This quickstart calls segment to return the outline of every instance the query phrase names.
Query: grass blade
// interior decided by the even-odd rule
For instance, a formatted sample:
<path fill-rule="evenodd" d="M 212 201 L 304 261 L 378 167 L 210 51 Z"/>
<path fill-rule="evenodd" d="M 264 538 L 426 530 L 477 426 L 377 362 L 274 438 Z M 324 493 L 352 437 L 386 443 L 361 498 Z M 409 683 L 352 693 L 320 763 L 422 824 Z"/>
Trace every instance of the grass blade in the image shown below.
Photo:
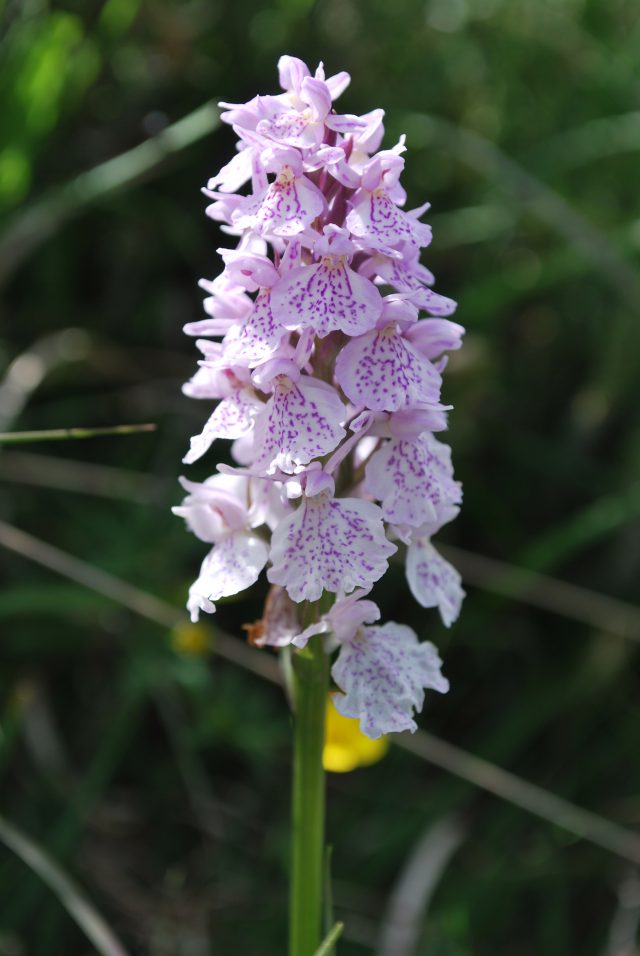
<path fill-rule="evenodd" d="M 127 956 L 127 952 L 100 914 L 76 884 L 68 877 L 54 860 L 29 837 L 0 815 L 0 840 L 49 886 L 71 917 L 82 930 L 101 956 Z"/>
<path fill-rule="evenodd" d="M 46 441 L 75 440 L 114 435 L 129 435 L 155 431 L 157 427 L 153 422 L 143 424 L 121 425 L 92 428 L 77 427 L 23 432 L 8 432 L 0 433 L 0 444 L 19 444 Z"/>

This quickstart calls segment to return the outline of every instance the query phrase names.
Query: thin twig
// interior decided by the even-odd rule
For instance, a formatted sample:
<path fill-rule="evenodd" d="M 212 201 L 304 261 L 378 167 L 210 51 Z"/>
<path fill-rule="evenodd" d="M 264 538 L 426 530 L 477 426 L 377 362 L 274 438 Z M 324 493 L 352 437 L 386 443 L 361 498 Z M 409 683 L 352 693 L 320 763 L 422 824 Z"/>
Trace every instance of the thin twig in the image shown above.
<path fill-rule="evenodd" d="M 8 432 L 0 433 L 0 444 L 19 444 L 46 441 L 74 440 L 113 435 L 129 435 L 155 431 L 158 427 L 154 422 L 141 424 L 121 425 L 101 427 L 76 427 L 20 432 Z"/>
<path fill-rule="evenodd" d="M 82 930 L 101 956 L 127 956 L 127 952 L 100 914 L 78 886 L 72 881 L 52 858 L 28 836 L 0 815 L 0 840 L 48 885 L 72 918 Z"/>
<path fill-rule="evenodd" d="M 640 835 L 571 803 L 490 763 L 423 731 L 418 731 L 413 735 L 393 735 L 396 745 L 468 782 L 525 810 L 636 865 L 640 865 Z M 134 612 L 162 626 L 171 628 L 184 621 L 184 614 L 161 599 L 140 590 L 127 583 L 28 534 L 0 521 L 0 545 L 83 585 L 127 607 Z M 234 663 L 276 685 L 282 685 L 282 677 L 276 658 L 250 648 L 231 636 L 216 630 L 216 639 L 212 649 L 221 657 Z"/>

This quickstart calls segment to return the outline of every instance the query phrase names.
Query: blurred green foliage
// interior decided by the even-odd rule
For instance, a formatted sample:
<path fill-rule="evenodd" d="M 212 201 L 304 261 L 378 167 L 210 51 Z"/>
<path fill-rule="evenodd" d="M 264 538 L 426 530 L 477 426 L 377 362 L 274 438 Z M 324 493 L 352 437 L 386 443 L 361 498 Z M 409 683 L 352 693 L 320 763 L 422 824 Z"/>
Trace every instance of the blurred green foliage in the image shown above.
<path fill-rule="evenodd" d="M 640 207 L 637 178 L 640 143 L 640 17 L 636 0 L 283 0 L 268 4 L 219 0 L 5 0 L 0 6 L 0 236 L 23 235 L 28 210 L 82 172 L 137 145 L 213 97 L 239 102 L 276 88 L 276 60 L 283 51 L 353 73 L 353 83 L 340 102 L 348 112 L 387 109 L 387 145 L 408 132 L 406 184 L 412 206 L 430 198 L 435 239 L 425 256 L 442 292 L 460 300 L 459 319 L 469 328 L 466 348 L 452 359 L 446 398 L 455 404 L 450 439 L 467 498 L 461 517 L 441 538 L 469 550 L 550 574 L 631 603 L 637 601 L 640 564 L 640 406 L 636 395 L 640 366 Z M 163 629 L 6 551 L 0 551 L 1 710 L 0 773 L 3 811 L 74 873 L 133 954 L 282 953 L 286 907 L 289 747 L 288 710 L 280 692 L 226 663 L 179 654 Z M 158 434 L 34 448 L 37 462 L 7 448 L 0 456 L 0 518 L 179 606 L 204 552 L 168 511 L 181 495 L 176 480 L 188 436 L 199 429 L 206 409 L 179 393 L 197 358 L 180 327 L 201 314 L 196 278 L 215 275 L 220 234 L 204 215 L 199 187 L 231 154 L 233 135 L 222 128 L 164 162 L 144 180 L 89 205 L 39 238 L 37 217 L 29 228 L 29 250 L 5 279 L 0 332 L 0 369 L 60 329 L 76 329 L 37 389 L 29 391 L 34 362 L 12 368 L 28 400 L 5 426 L 25 429 L 157 420 Z M 375 953 L 382 909 L 403 863 L 426 828 L 452 810 L 460 812 L 468 834 L 443 875 L 415 955 L 617 956 L 608 941 L 627 864 L 394 749 L 382 764 L 328 781 L 336 914 L 347 922 L 340 954 Z M 631 828 L 640 825 L 638 646 L 611 633 L 471 587 L 462 618 L 451 631 L 410 603 L 399 567 L 376 590 L 386 618 L 405 621 L 440 645 L 453 691 L 426 706 L 424 727 Z M 12 956 L 84 954 L 88 944 L 56 900 L 9 851 L 0 850 L 0 953 Z M 217 623 L 232 633 L 259 616 L 265 589 L 256 586 L 248 598 L 221 606 Z M 212 457 L 192 475 L 205 477 Z"/>

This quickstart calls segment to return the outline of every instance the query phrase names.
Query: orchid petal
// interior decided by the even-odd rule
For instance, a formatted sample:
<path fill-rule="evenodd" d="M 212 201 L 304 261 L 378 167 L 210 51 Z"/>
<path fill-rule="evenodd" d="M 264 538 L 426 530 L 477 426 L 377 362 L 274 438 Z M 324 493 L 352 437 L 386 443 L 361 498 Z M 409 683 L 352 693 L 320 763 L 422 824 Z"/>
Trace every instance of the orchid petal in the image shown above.
<path fill-rule="evenodd" d="M 405 524 L 415 527 L 437 520 L 438 507 L 443 505 L 458 504 L 462 498 L 460 484 L 454 480 L 449 447 L 427 433 L 412 441 L 387 441 L 373 455 L 366 465 L 365 490 L 374 497 L 382 502 L 382 509 L 385 520 L 395 524 Z"/>
<path fill-rule="evenodd" d="M 253 311 L 242 326 L 231 330 L 224 340 L 224 358 L 231 365 L 242 363 L 251 368 L 271 358 L 277 350 L 287 332 L 275 318 L 272 306 L 272 295 L 270 290 L 263 290 L 256 299 Z"/>
<path fill-rule="evenodd" d="M 256 582 L 268 559 L 268 545 L 256 535 L 249 532 L 242 532 L 229 535 L 213 547 L 202 563 L 199 576 L 189 590 L 189 607 L 192 612 L 192 620 L 195 607 L 210 612 L 207 603 L 211 604 L 223 597 L 231 596 L 244 590 Z"/>
<path fill-rule="evenodd" d="M 413 595 L 420 605 L 425 608 L 438 607 L 443 622 L 448 628 L 458 618 L 465 593 L 462 588 L 460 575 L 454 567 L 440 555 L 427 538 L 418 537 L 413 540 L 407 552 L 406 570 L 408 583 Z"/>
<path fill-rule="evenodd" d="M 271 234 L 277 237 L 291 237 L 304 231 L 323 210 L 325 203 L 324 197 L 318 188 L 303 176 L 296 177 L 290 175 L 278 178 L 261 193 L 247 197 L 241 197 L 241 203 L 233 212 L 231 217 L 234 226 L 239 229 L 252 229 L 262 234 Z"/>
<path fill-rule="evenodd" d="M 356 405 L 363 405 L 374 411 L 395 411 L 407 405 L 421 403 L 438 403 L 442 377 L 428 361 L 391 324 L 382 329 L 373 330 L 350 341 L 339 354 L 336 363 L 336 379 L 346 395 Z"/>
<path fill-rule="evenodd" d="M 366 628 L 350 642 L 343 645 L 332 669 L 332 676 L 344 693 L 334 696 L 334 706 L 343 716 L 359 719 L 362 732 L 373 740 L 389 732 L 415 731 L 417 727 L 412 712 L 422 710 L 425 688 L 447 693 L 450 684 L 441 672 L 441 661 L 433 644 L 419 641 L 415 633 L 407 626 L 390 622 L 382 626 Z"/>
<path fill-rule="evenodd" d="M 397 548 L 386 539 L 380 509 L 370 502 L 353 498 L 339 499 L 319 495 L 314 498 L 304 498 L 298 508 L 274 530 L 270 557 L 273 567 L 266 573 L 269 581 L 285 586 L 293 601 L 318 600 L 324 590 L 347 593 L 358 587 L 367 587 L 383 576 L 388 564 L 388 558 Z"/>
<path fill-rule="evenodd" d="M 408 215 L 398 208 L 384 190 L 376 188 L 373 192 L 366 191 L 347 216 L 346 224 L 352 235 L 364 241 L 373 249 L 383 251 L 391 249 L 404 241 L 414 246 L 427 246 L 431 240 L 431 228 Z"/>
<path fill-rule="evenodd" d="M 372 283 L 349 268 L 341 257 L 325 256 L 321 262 L 293 270 L 273 289 L 273 303 L 282 324 L 289 328 L 312 328 L 321 338 L 333 331 L 340 330 L 351 336 L 360 335 L 374 327 L 382 311 L 383 303 L 379 292 Z"/>
<path fill-rule="evenodd" d="M 286 472 L 293 472 L 296 466 L 308 464 L 311 460 L 329 454 L 347 434 L 341 423 L 345 420 L 346 410 L 334 388 L 325 383 L 307 376 L 303 376 L 295 383 L 286 378 L 274 387 L 274 393 L 255 423 L 255 467 L 268 473 L 278 468 Z"/>
<path fill-rule="evenodd" d="M 251 431 L 256 416 L 262 405 L 252 389 L 242 389 L 234 393 L 220 402 L 206 423 L 202 432 L 190 439 L 190 449 L 183 459 L 184 463 L 191 464 L 204 455 L 214 441 L 220 438 L 229 439 L 235 439 L 243 436 Z"/>

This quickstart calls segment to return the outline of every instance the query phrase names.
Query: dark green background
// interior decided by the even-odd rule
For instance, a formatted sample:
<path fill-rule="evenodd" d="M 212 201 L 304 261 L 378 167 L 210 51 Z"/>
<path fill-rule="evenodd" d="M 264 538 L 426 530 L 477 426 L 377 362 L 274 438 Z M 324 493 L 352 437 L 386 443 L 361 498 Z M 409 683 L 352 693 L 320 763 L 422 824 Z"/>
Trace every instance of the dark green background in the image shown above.
<path fill-rule="evenodd" d="M 422 259 L 436 272 L 438 291 L 459 299 L 458 319 L 469 329 L 465 348 L 451 360 L 444 397 L 456 405 L 449 437 L 466 496 L 462 515 L 439 540 L 632 603 L 637 600 L 640 558 L 639 274 L 640 8 L 635 0 L 281 0 L 277 3 L 158 0 L 0 2 L 0 252 L 4 284 L 0 336 L 0 369 L 64 329 L 82 330 L 55 341 L 64 354 L 7 429 L 157 421 L 157 434 L 4 450 L 0 464 L 0 518 L 179 606 L 206 550 L 170 514 L 188 436 L 201 428 L 207 405 L 182 398 L 179 385 L 193 370 L 197 352 L 180 327 L 202 315 L 196 279 L 217 274 L 221 235 L 205 216 L 200 187 L 232 154 L 233 134 L 221 128 L 162 163 L 143 181 L 68 213 L 69 195 L 58 190 L 78 174 L 129 149 L 212 98 L 239 102 L 277 88 L 276 59 L 284 51 L 354 76 L 338 107 L 357 113 L 381 106 L 387 111 L 387 147 L 408 133 L 405 183 L 412 207 L 430 198 L 435 240 Z M 283 954 L 285 937 L 289 756 L 289 717 L 281 693 L 228 664 L 178 655 L 166 631 L 25 559 L 0 548 L 1 709 L 0 782 L 2 813 L 50 851 L 76 877 L 134 955 Z M 340 954 L 374 954 L 384 905 L 403 864 L 426 829 L 454 809 L 461 814 L 467 837 L 443 873 L 415 956 L 622 956 L 607 943 L 628 866 L 624 861 L 396 749 L 381 765 L 329 780 L 329 832 L 334 848 L 335 905 L 347 927 Z M 385 617 L 410 624 L 440 646 L 452 687 L 448 697 L 428 700 L 421 726 L 628 827 L 640 824 L 637 645 L 606 624 L 585 625 L 582 599 L 561 616 L 471 585 L 461 619 L 450 632 L 410 600 L 399 567 L 376 590 Z M 92 948 L 50 893 L 14 855 L 0 847 L 0 953 L 4 956 L 85 956 Z M 220 608 L 217 624 L 233 632 L 260 614 L 263 586 Z M 45 220 L 29 220 L 28 209 L 48 195 Z M 203 478 L 216 460 L 215 452 L 189 474 Z M 88 463 L 120 470 L 97 474 Z M 14 255 L 26 232 L 24 255 Z"/>

